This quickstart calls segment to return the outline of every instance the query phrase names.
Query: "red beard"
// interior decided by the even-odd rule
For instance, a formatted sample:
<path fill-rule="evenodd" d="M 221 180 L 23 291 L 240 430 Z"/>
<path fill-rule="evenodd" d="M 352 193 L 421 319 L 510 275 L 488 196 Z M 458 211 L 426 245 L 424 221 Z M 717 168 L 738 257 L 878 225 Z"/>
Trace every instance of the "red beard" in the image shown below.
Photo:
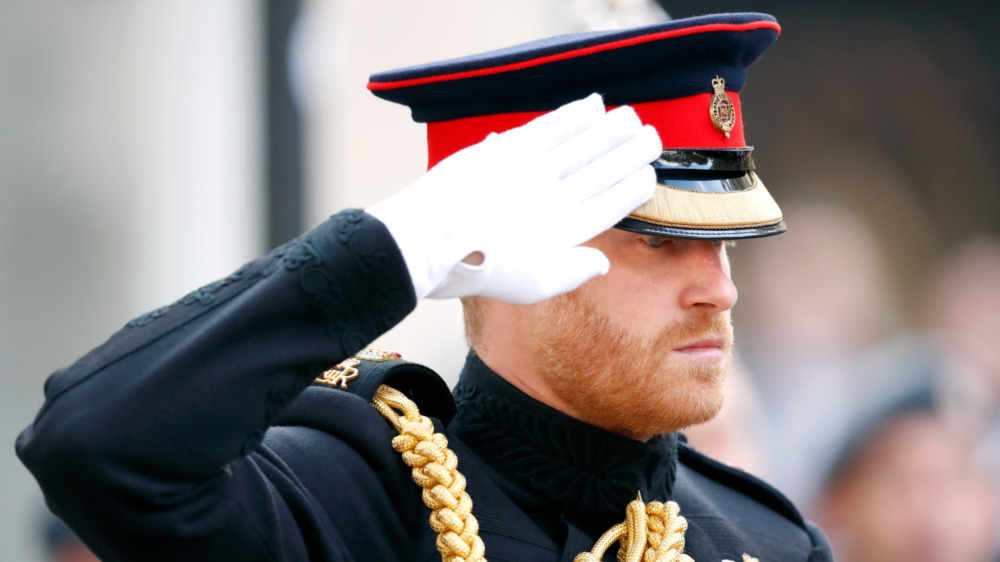
<path fill-rule="evenodd" d="M 729 313 L 694 316 L 684 322 L 665 327 L 656 337 L 647 340 L 627 329 L 615 325 L 610 316 L 595 302 L 578 290 L 552 299 L 541 306 L 533 322 L 533 359 L 541 377 L 568 409 L 567 414 L 607 430 L 640 440 L 707 421 L 718 413 L 724 399 L 723 388 L 731 357 L 732 331 Z M 679 347 L 709 338 L 721 338 L 725 340 L 723 361 L 695 361 L 674 352 Z"/>

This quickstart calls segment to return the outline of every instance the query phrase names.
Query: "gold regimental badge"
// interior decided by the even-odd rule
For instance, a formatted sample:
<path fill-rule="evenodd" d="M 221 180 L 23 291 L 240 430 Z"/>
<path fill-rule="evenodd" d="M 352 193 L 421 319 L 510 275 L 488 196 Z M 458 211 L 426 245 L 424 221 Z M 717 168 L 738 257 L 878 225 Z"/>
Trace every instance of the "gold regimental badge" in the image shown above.
<path fill-rule="evenodd" d="M 347 382 L 355 379 L 358 375 L 358 370 L 354 368 L 361 363 L 357 358 L 350 358 L 340 363 L 333 369 L 326 371 L 319 377 L 315 381 L 315 382 L 334 387 L 338 386 L 343 389 L 347 389 Z"/>
<path fill-rule="evenodd" d="M 401 360 L 402 356 L 398 353 L 376 348 L 366 348 L 355 356 L 360 359 L 377 362 Z"/>
<path fill-rule="evenodd" d="M 710 117 L 714 127 L 725 134 L 726 138 L 729 138 L 731 132 L 735 125 L 736 119 L 736 114 L 734 105 L 731 99 L 725 91 L 725 80 L 717 75 L 712 81 L 714 92 L 710 104 Z"/>

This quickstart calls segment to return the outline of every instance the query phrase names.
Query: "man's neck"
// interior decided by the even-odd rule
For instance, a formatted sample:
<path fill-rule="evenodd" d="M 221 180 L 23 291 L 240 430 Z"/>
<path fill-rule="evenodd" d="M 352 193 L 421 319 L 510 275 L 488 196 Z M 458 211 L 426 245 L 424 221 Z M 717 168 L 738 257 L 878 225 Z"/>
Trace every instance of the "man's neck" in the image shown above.
<path fill-rule="evenodd" d="M 525 353 L 522 349 L 514 347 L 508 353 L 502 345 L 493 344 L 475 346 L 474 351 L 487 367 L 510 384 L 529 397 L 568 416 L 585 423 L 599 427 L 581 413 L 572 408 L 546 385 L 535 364 L 529 350 Z M 653 435 L 628 435 L 615 432 L 634 440 L 642 442 L 648 441 Z"/>
<path fill-rule="evenodd" d="M 530 397 L 571 417 L 581 419 L 577 413 L 572 411 L 565 402 L 558 397 L 544 381 L 534 361 L 530 343 L 532 336 L 532 326 L 531 319 L 532 307 L 507 304 L 495 301 L 491 303 L 488 311 L 489 321 L 484 323 L 480 336 L 473 349 L 481 360 L 494 372 L 516 388 Z"/>
<path fill-rule="evenodd" d="M 556 394 L 546 382 L 534 360 L 530 343 L 532 336 L 530 317 L 530 309 L 526 307 L 501 303 L 494 303 L 489 312 L 491 321 L 485 323 L 479 340 L 474 347 L 475 354 L 495 373 L 529 397 L 571 417 L 587 423 L 593 424 L 584 413 L 577 411 Z M 647 441 L 650 435 L 624 435 L 638 441 Z"/>

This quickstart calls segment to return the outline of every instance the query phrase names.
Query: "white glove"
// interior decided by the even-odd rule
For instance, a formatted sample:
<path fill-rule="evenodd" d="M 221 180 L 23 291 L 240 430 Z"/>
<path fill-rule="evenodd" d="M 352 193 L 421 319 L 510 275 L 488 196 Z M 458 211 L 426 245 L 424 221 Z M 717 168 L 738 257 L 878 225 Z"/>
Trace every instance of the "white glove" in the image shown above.
<path fill-rule="evenodd" d="M 661 143 L 653 127 L 643 127 L 632 108 L 622 107 L 606 113 L 601 97 L 595 94 L 544 115 L 523 126 L 488 138 L 447 158 L 410 186 L 367 210 L 385 224 L 401 250 L 418 298 L 448 298 L 477 295 L 517 304 L 531 304 L 574 289 L 587 280 L 608 271 L 609 261 L 599 250 L 579 245 L 604 231 L 652 197 L 656 177 L 649 163 L 660 155 Z"/>

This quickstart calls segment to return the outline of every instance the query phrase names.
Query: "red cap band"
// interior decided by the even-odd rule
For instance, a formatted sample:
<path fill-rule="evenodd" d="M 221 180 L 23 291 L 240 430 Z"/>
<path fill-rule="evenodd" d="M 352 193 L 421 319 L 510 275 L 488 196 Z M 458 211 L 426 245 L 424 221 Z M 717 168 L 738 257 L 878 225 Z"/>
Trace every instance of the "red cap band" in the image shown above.
<path fill-rule="evenodd" d="M 736 117 L 735 124 L 729 136 L 714 127 L 709 115 L 711 92 L 670 100 L 631 104 L 642 122 L 652 126 L 657 130 L 664 148 L 740 148 L 745 147 L 741 108 L 739 94 L 735 92 L 726 92 L 732 101 Z M 462 149 L 480 142 L 491 132 L 499 133 L 525 124 L 546 112 L 520 112 L 469 117 L 449 121 L 427 122 L 428 159 L 428 169 L 432 168 L 445 158 Z"/>

